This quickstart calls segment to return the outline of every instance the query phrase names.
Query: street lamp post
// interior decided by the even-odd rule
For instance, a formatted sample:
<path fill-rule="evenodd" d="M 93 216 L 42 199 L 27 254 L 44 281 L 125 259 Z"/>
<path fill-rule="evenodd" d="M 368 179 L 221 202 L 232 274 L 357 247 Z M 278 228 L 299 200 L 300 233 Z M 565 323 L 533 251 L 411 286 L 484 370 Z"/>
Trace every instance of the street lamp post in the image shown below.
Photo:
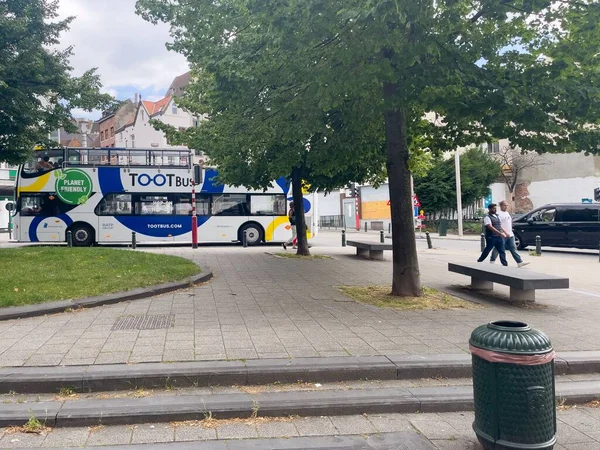
<path fill-rule="evenodd" d="M 457 208 L 458 230 L 458 235 L 462 237 L 463 235 L 463 219 L 462 196 L 461 187 L 460 164 L 460 156 L 458 148 L 455 152 L 455 160 L 456 182 L 456 186 Z"/>
<path fill-rule="evenodd" d="M 195 182 L 192 182 L 192 212 L 191 223 L 192 231 L 191 229 L 192 241 L 192 248 L 197 250 L 198 246 L 198 228 L 197 224 L 196 203 L 196 193 L 195 186 L 196 186 Z"/>

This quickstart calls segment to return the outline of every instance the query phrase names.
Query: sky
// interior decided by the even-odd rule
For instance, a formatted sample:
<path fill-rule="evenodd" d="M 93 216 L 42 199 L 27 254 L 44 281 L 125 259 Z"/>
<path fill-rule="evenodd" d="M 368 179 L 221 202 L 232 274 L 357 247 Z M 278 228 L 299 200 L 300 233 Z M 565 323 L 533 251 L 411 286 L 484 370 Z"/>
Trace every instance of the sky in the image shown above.
<path fill-rule="evenodd" d="M 133 99 L 135 93 L 140 93 L 145 100 L 157 100 L 162 98 L 174 78 L 188 71 L 188 65 L 184 57 L 166 49 L 165 43 L 170 40 L 168 24 L 153 25 L 135 14 L 135 0 L 59 0 L 59 17 L 76 16 L 68 31 L 62 35 L 60 49 L 72 45 L 74 53 L 70 60 L 75 77 L 92 68 L 97 67 L 105 91 L 121 100 L 129 98 Z M 100 117 L 100 111 L 88 112 L 74 110 L 73 117 L 85 117 L 95 119 Z"/>

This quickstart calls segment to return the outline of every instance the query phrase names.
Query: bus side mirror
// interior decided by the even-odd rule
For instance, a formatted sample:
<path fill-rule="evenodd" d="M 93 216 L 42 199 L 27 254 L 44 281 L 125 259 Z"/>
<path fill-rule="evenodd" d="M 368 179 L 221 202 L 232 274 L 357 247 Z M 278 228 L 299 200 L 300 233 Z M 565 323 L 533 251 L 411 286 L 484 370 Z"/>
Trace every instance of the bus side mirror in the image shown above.
<path fill-rule="evenodd" d="M 202 171 L 202 167 L 198 165 L 194 165 L 194 183 L 197 185 L 201 184 L 203 182 Z"/>
<path fill-rule="evenodd" d="M 6 210 L 9 211 L 14 211 L 15 209 L 15 204 L 13 203 L 7 203 L 5 206 Z"/>

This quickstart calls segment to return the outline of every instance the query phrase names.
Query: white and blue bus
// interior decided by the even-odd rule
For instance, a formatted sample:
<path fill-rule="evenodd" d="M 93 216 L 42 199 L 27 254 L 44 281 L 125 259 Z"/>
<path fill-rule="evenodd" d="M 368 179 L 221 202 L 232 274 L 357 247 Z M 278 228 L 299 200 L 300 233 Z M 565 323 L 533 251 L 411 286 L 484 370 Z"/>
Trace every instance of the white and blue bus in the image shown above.
<path fill-rule="evenodd" d="M 193 164 L 193 155 L 190 151 L 172 150 L 116 148 L 64 148 L 37 151 L 33 160 L 19 167 L 16 182 L 16 203 L 13 213 L 15 237 L 19 242 L 65 242 L 67 230 L 72 232 L 73 245 L 86 246 L 97 244 L 121 244 L 130 242 L 134 231 L 139 243 L 191 242 L 192 186 L 196 183 L 196 202 L 199 242 L 239 242 L 246 230 L 248 245 L 254 245 L 263 242 L 283 242 L 292 235 L 287 215 L 287 204 L 291 197 L 291 186 L 284 177 L 276 181 L 265 191 L 250 191 L 245 188 L 218 184 L 216 180 L 218 174 L 215 169 L 204 169 Z M 304 197 L 306 215 L 311 216 L 311 195 Z"/>

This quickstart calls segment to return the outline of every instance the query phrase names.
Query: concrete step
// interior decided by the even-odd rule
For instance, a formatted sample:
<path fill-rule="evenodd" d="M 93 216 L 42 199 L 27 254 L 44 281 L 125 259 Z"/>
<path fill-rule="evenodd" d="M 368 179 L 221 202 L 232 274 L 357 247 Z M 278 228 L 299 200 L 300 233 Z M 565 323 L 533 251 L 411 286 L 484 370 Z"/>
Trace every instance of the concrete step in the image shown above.
<path fill-rule="evenodd" d="M 451 354 L 449 355 L 341 357 L 215 361 L 171 363 L 149 363 L 129 365 L 56 366 L 52 367 L 12 367 L 0 368 L 0 393 L 16 392 L 21 393 L 56 393 L 62 388 L 68 388 L 78 392 L 121 390 L 136 388 L 159 388 L 169 385 L 180 387 L 226 385 L 251 385 L 275 383 L 293 383 L 301 380 L 307 382 L 324 382 L 369 379 L 387 380 L 443 377 L 448 378 L 471 377 L 471 357 L 467 354 Z M 564 352 L 556 355 L 556 373 L 560 375 L 600 373 L 600 352 Z"/>
<path fill-rule="evenodd" d="M 270 417 L 309 416 L 396 413 L 441 413 L 473 410 L 473 396 L 472 387 L 468 385 L 442 385 L 440 386 L 394 387 L 347 389 L 297 390 L 284 391 L 264 390 L 235 391 L 227 393 L 215 393 L 180 395 L 167 391 L 160 395 L 142 397 L 69 399 L 59 398 L 29 402 L 3 402 L 0 406 L 0 426 L 20 426 L 33 417 L 52 427 L 67 427 L 149 423 L 215 419 Z M 566 381 L 556 383 L 557 402 L 563 405 L 586 403 L 600 398 L 600 381 Z"/>

